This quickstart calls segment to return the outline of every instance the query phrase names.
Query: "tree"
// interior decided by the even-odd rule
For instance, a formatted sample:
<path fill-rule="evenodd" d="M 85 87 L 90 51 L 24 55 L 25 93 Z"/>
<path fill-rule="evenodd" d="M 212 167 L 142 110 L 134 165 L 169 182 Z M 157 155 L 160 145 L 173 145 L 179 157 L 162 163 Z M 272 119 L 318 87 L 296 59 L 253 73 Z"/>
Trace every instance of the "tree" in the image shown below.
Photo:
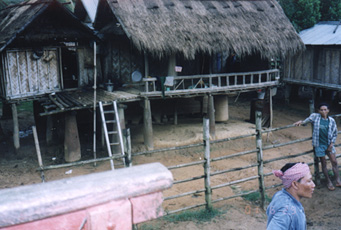
<path fill-rule="evenodd" d="M 283 9 L 285 13 L 295 28 L 298 32 L 304 29 L 311 27 L 319 21 L 321 17 L 320 8 L 320 0 L 279 0 L 279 2 Z"/>
<path fill-rule="evenodd" d="M 321 3 L 320 12 L 321 10 L 321 21 L 337 21 L 341 20 L 341 0 L 322 0 Z"/>

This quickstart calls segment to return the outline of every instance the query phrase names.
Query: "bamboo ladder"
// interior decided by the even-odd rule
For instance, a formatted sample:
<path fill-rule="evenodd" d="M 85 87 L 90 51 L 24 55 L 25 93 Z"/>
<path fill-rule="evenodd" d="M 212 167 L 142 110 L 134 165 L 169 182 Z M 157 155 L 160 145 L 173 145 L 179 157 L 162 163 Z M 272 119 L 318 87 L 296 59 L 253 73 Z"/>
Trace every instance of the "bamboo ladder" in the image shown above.
<path fill-rule="evenodd" d="M 124 157 L 124 149 L 122 133 L 120 122 L 118 114 L 117 105 L 116 101 L 113 101 L 112 104 L 104 105 L 100 100 L 99 105 L 100 111 L 103 129 L 106 145 L 108 152 L 109 157 L 113 157 L 112 150 L 112 146 L 120 146 L 120 152 L 114 154 L 117 155 L 123 155 Z M 113 159 L 110 160 L 111 168 L 113 171 L 114 169 L 114 164 Z M 123 164 L 125 164 L 124 159 L 123 157 Z"/>

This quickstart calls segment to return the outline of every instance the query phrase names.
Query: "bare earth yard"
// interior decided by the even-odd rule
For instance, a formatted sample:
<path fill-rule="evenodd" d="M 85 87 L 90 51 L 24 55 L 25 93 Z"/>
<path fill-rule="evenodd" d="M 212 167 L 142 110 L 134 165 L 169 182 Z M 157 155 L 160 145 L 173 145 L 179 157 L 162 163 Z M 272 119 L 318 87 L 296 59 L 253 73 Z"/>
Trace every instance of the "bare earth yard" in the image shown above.
<path fill-rule="evenodd" d="M 223 212 L 210 221 L 205 222 L 196 220 L 190 221 L 178 222 L 159 219 L 137 226 L 142 229 L 235 229 L 266 229 L 266 213 L 257 206 L 257 202 L 251 202 L 240 198 L 236 198 L 216 203 L 213 206 Z M 8 188 L 36 183 L 41 183 L 40 174 L 36 169 L 38 165 L 33 138 L 31 134 L 21 139 L 21 150 L 15 155 L 11 140 L 11 129 L 12 125 L 10 120 L 0 120 L 1 124 L 6 136 L 0 142 L 0 189 Z M 308 200 L 303 200 L 308 222 L 308 229 L 315 230 L 325 230 L 340 229 L 341 207 L 341 188 L 331 192 L 323 184 L 315 190 L 313 198 Z M 196 143 L 200 143 L 202 139 L 202 118 L 197 117 L 179 117 L 179 125 L 173 125 L 171 121 L 165 124 L 154 124 L 154 143 L 155 149 Z M 235 102 L 235 98 L 230 98 L 229 110 L 231 119 L 225 123 L 216 123 L 216 139 L 231 137 L 254 132 L 254 125 L 245 121 L 250 118 L 250 100 L 242 97 Z M 133 157 L 133 165 L 159 161 L 166 166 L 171 166 L 199 160 L 203 158 L 203 150 L 201 146 L 193 149 L 179 150 Z M 306 100 L 297 101 L 287 106 L 282 101 L 274 99 L 274 118 L 273 127 L 279 127 L 291 124 L 309 115 L 309 107 Z M 49 181 L 102 171 L 110 170 L 109 162 L 98 163 L 96 168 L 92 164 L 81 166 L 50 170 L 45 172 L 46 181 Z M 271 145 L 311 136 L 310 126 L 290 128 L 263 136 L 263 145 Z M 227 155 L 248 150 L 255 149 L 255 138 L 249 138 L 243 140 L 220 143 L 211 145 L 211 156 L 215 157 Z M 211 172 L 249 165 L 256 163 L 256 154 L 251 154 L 236 158 L 232 158 L 221 161 L 212 162 Z M 298 144 L 264 151 L 264 160 L 282 156 L 295 154 L 310 150 L 311 146 L 310 141 Z M 244 183 L 213 190 L 213 200 L 258 188 L 258 180 L 253 180 Z M 199 193 L 194 195 L 165 201 L 164 206 L 165 210 L 173 210 L 192 205 L 204 203 L 204 193 Z M 47 148 L 42 140 L 41 144 L 44 165 L 50 165 L 63 163 L 62 146 L 55 146 Z M 212 185 L 217 185 L 242 178 L 249 177 L 257 174 L 257 168 L 253 167 L 246 170 L 226 174 L 222 174 L 212 177 Z M 169 190 L 164 192 L 164 197 L 205 188 L 202 179 L 188 183 L 175 185 Z M 204 174 L 202 165 L 171 170 L 176 181 Z M 142 125 L 135 125 L 131 127 L 133 153 L 145 150 L 143 146 Z M 301 161 L 312 162 L 312 154 L 304 156 L 270 163 L 264 166 L 264 172 L 268 173 L 275 169 L 280 169 L 285 163 Z M 81 136 L 82 150 L 82 159 L 92 159 L 92 133 L 87 133 Z M 20 131 L 29 130 L 34 123 L 33 118 L 23 111 L 19 111 Z M 265 185 L 269 186 L 280 182 L 276 177 L 270 176 L 266 178 Z M 269 198 L 281 188 L 266 190 Z M 98 157 L 106 156 L 105 149 L 98 152 Z M 341 149 L 337 147 L 337 152 L 341 153 Z M 70 174 L 64 173 L 72 169 Z M 339 137 L 337 143 L 341 143 Z M 329 163 L 328 168 L 332 168 Z M 341 125 L 338 120 L 339 128 Z"/>

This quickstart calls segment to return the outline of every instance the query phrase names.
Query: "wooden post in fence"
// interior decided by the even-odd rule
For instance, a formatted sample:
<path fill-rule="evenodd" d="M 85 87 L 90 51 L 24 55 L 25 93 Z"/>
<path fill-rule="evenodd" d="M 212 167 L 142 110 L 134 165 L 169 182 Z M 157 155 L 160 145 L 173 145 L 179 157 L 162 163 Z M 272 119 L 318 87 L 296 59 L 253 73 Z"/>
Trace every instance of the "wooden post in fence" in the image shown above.
<path fill-rule="evenodd" d="M 315 151 L 313 151 L 314 157 L 314 177 L 316 185 L 320 185 L 320 180 L 319 163 L 319 158 L 315 156 Z M 315 112 L 314 99 L 315 93 L 313 93 L 312 100 L 309 100 L 309 104 L 310 114 Z M 311 125 L 312 131 L 313 133 L 313 125 Z"/>
<path fill-rule="evenodd" d="M 261 111 L 257 111 L 255 112 L 256 130 L 256 137 L 257 155 L 259 183 L 259 190 L 261 198 L 261 203 L 260 205 L 263 210 L 265 210 L 265 189 L 264 180 L 263 165 L 263 161 L 262 142 L 262 115 Z"/>
<path fill-rule="evenodd" d="M 204 160 L 205 160 L 204 166 L 205 184 L 205 196 L 206 208 L 207 210 L 211 210 L 212 208 L 212 200 L 211 198 L 212 192 L 210 184 L 210 138 L 209 123 L 209 119 L 205 118 L 203 120 L 203 134 L 204 134 L 203 138 L 205 150 Z"/>

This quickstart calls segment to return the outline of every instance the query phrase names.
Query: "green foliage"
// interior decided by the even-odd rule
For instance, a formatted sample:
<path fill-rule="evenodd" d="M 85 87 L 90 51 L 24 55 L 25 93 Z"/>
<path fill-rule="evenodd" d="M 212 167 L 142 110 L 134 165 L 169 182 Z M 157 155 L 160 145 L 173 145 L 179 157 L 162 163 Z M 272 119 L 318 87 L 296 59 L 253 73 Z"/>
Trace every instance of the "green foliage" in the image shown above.
<path fill-rule="evenodd" d="M 278 0 L 283 9 L 285 13 L 295 28 L 298 32 L 304 29 L 310 28 L 311 27 L 320 21 L 337 21 L 341 20 L 341 0 Z"/>
<path fill-rule="evenodd" d="M 337 21 L 341 20 L 341 0 L 321 0 L 321 5 L 320 9 L 321 13 L 321 21 Z"/>
<path fill-rule="evenodd" d="M 311 27 L 319 21 L 321 17 L 320 8 L 320 0 L 278 0 L 288 18 L 292 23 L 295 28 L 298 32 L 304 29 Z"/>

